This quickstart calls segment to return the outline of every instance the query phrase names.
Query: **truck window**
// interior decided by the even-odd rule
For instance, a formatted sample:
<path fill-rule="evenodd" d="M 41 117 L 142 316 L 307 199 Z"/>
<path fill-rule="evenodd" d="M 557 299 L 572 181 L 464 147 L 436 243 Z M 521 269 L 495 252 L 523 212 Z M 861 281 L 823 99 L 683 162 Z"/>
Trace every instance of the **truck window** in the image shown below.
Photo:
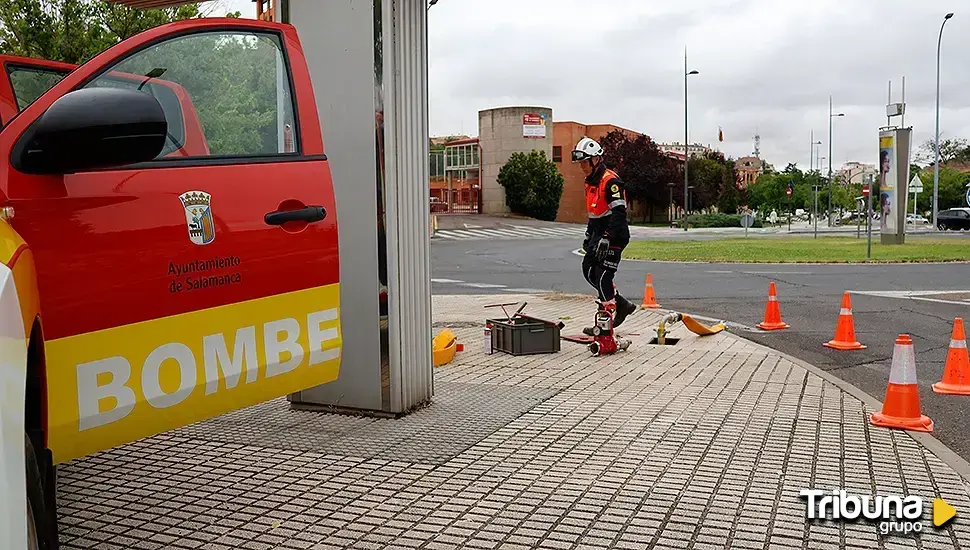
<path fill-rule="evenodd" d="M 14 65 L 8 65 L 8 74 L 17 104 L 18 111 L 22 111 L 28 106 L 67 75 L 69 71 L 60 71 L 53 69 L 40 69 L 33 67 L 25 67 Z"/>
<path fill-rule="evenodd" d="M 137 51 L 106 70 L 86 86 L 129 86 L 153 93 L 159 100 L 170 124 L 171 142 L 159 157 L 165 156 L 184 141 L 193 140 L 191 124 L 183 125 L 183 109 L 193 110 L 185 119 L 197 119 L 201 124 L 201 137 L 208 144 L 208 156 L 269 156 L 297 152 L 293 101 L 287 67 L 280 41 L 275 34 L 240 31 L 220 31 L 194 34 L 165 41 Z M 129 75 L 146 75 L 134 79 Z"/>

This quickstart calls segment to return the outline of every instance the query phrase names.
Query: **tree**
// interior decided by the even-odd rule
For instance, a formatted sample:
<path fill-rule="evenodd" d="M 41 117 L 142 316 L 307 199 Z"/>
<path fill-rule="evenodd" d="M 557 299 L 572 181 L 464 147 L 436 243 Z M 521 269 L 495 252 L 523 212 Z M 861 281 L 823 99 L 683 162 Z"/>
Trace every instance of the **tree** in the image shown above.
<path fill-rule="evenodd" d="M 519 152 L 512 155 L 509 160 L 499 171 L 498 182 L 505 189 L 507 205 L 513 212 L 530 216 L 541 220 L 552 221 L 556 218 L 564 184 L 564 178 L 557 168 L 555 163 L 546 157 L 544 151 L 534 150 L 528 154 Z"/>
<path fill-rule="evenodd" d="M 726 198 L 725 207 L 736 203 L 733 209 L 726 213 L 732 213 L 737 210 L 737 205 L 748 201 L 737 187 L 737 181 L 735 168 L 733 160 L 725 158 L 722 153 L 711 152 L 701 157 L 693 157 L 688 160 L 688 171 L 689 185 L 694 187 L 691 193 L 691 210 L 697 210 L 717 206 L 722 194 L 727 193 L 737 199 Z M 729 191 L 730 187 L 734 187 L 734 191 Z"/>
<path fill-rule="evenodd" d="M 967 140 L 962 138 L 948 138 L 940 141 L 940 147 L 939 156 L 941 167 L 954 160 L 970 160 L 970 151 Z M 920 147 L 916 160 L 921 163 L 932 165 L 935 157 L 936 145 L 935 140 L 926 140 Z"/>
<path fill-rule="evenodd" d="M 966 206 L 967 185 L 970 181 L 970 174 L 963 173 L 958 170 L 943 166 L 940 170 L 938 194 L 938 206 L 939 210 Z M 928 167 L 919 175 L 924 184 L 924 192 L 919 194 L 917 200 L 917 211 L 928 212 L 932 210 L 932 194 L 934 171 L 932 167 Z M 913 210 L 911 204 L 909 210 Z M 909 199 L 912 200 L 912 193 Z"/>
<path fill-rule="evenodd" d="M 741 198 L 741 194 L 735 183 L 726 178 L 722 183 L 720 193 L 717 200 L 718 210 L 723 213 L 732 214 L 737 212 Z"/>
<path fill-rule="evenodd" d="M 604 160 L 610 168 L 617 172 L 624 182 L 628 199 L 644 205 L 644 222 L 649 214 L 652 222 L 653 206 L 667 205 L 668 199 L 667 183 L 677 180 L 677 169 L 674 161 L 662 153 L 657 144 L 642 134 L 632 139 L 622 132 L 615 130 L 607 134 L 600 142 L 604 149 Z"/>
<path fill-rule="evenodd" d="M 114 44 L 150 28 L 175 21 L 203 16 L 198 4 L 188 4 L 173 8 L 147 10 L 126 7 L 98 0 L 6 0 L 0 3 L 0 53 L 60 61 L 76 64 L 83 63 Z"/>

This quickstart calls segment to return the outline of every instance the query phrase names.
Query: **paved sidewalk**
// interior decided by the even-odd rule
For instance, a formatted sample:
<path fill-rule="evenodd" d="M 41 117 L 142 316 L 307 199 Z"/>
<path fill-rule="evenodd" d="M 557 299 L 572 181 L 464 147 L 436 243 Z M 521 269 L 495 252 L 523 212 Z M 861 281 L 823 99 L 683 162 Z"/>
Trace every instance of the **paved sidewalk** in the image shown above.
<path fill-rule="evenodd" d="M 590 321 L 594 307 L 589 299 L 564 296 L 435 296 L 435 327 L 452 327 L 466 346 L 453 362 L 436 370 L 434 404 L 403 419 L 387 420 L 290 411 L 285 400 L 277 400 L 70 463 L 61 469 L 59 490 L 63 548 L 79 548 L 450 548 L 923 548 L 970 548 L 968 486 L 952 468 L 907 434 L 869 427 L 864 403 L 784 357 L 724 333 L 701 339 L 685 334 L 679 324 L 670 337 L 685 337 L 677 346 L 646 346 L 660 313 L 640 311 L 622 327 L 634 335 L 631 350 L 606 358 L 592 358 L 583 346 L 566 342 L 558 355 L 515 357 L 481 352 L 484 304 L 527 299 L 526 313 L 551 319 L 564 318 L 569 334 Z M 926 501 L 922 534 L 881 537 L 873 523 L 807 521 L 799 491 L 808 487 L 883 494 L 918 494 Z M 940 531 L 932 527 L 930 501 L 939 495 L 959 510 L 957 518 Z"/>

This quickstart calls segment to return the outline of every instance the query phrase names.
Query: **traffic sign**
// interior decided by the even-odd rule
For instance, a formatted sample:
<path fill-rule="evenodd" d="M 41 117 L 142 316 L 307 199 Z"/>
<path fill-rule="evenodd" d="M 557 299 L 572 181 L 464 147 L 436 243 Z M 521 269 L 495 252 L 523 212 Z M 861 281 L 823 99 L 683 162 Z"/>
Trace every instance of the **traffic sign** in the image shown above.
<path fill-rule="evenodd" d="M 862 186 L 862 195 L 866 197 L 869 196 L 870 192 L 870 188 L 868 184 Z"/>
<path fill-rule="evenodd" d="M 966 196 L 966 201 L 969 207 L 970 205 L 970 189 L 969 187 Z"/>
<path fill-rule="evenodd" d="M 755 217 L 750 213 L 746 213 L 741 216 L 741 221 L 740 219 L 741 226 L 747 229 L 753 226 L 755 221 Z"/>
<path fill-rule="evenodd" d="M 911 192 L 922 193 L 924 189 L 923 184 L 918 174 L 914 174 L 913 179 L 910 181 L 908 191 Z"/>
<path fill-rule="evenodd" d="M 792 196 L 792 191 L 791 187 L 787 187 L 789 188 L 786 188 L 786 194 L 788 198 L 791 198 Z"/>

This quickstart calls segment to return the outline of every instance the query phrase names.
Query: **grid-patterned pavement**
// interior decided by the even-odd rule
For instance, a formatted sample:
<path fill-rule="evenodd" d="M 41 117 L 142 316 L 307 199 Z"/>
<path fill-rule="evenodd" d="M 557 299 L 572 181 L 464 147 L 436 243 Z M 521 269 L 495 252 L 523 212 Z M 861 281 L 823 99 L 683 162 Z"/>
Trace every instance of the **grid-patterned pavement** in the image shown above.
<path fill-rule="evenodd" d="M 507 296 L 435 296 L 435 327 L 452 326 L 467 347 L 452 363 L 436 370 L 437 395 L 432 406 L 399 420 L 360 418 L 289 410 L 281 399 L 79 460 L 61 467 L 59 493 L 63 548 L 293 548 L 674 548 L 970 548 L 970 529 L 959 514 L 970 513 L 968 488 L 958 474 L 908 434 L 869 427 L 862 402 L 789 360 L 726 334 L 697 339 L 676 328 L 671 336 L 685 338 L 676 346 L 646 346 L 660 313 L 640 311 L 624 327 L 635 341 L 630 350 L 608 358 L 592 358 L 582 346 L 564 342 L 561 353 L 544 356 L 482 355 L 480 326 L 484 304 L 511 300 Z M 918 494 L 926 499 L 923 532 L 917 536 L 881 536 L 870 522 L 807 521 L 800 489 L 846 489 L 861 494 Z M 566 321 L 566 333 L 576 332 L 594 312 L 590 301 L 552 295 L 527 298 L 532 315 Z M 959 510 L 957 519 L 939 531 L 931 526 L 929 501 L 940 495 Z"/>

